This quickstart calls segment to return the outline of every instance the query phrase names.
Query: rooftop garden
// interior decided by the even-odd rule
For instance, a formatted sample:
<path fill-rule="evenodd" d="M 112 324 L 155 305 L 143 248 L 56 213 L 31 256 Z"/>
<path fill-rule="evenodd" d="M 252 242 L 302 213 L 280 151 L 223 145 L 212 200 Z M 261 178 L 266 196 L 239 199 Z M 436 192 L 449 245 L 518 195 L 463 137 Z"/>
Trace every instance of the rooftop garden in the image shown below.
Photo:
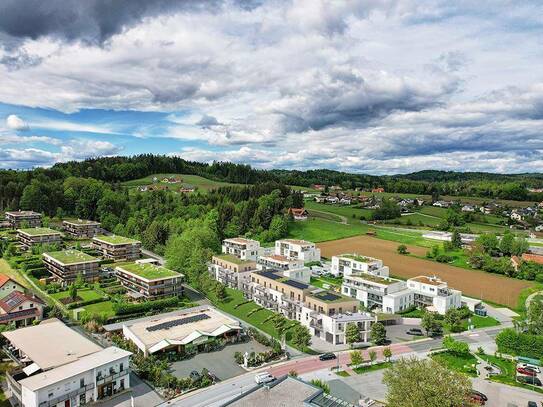
<path fill-rule="evenodd" d="M 350 297 L 345 296 L 341 294 L 329 291 L 322 291 L 324 292 L 312 293 L 310 294 L 306 297 L 311 297 L 324 302 L 329 303 L 340 303 L 348 301 L 356 301 L 356 300 Z"/>
<path fill-rule="evenodd" d="M 148 280 L 152 280 L 164 278 L 178 277 L 182 276 L 181 274 L 161 266 L 150 264 L 127 263 L 119 266 L 119 268 Z"/>
<path fill-rule="evenodd" d="M 65 222 L 78 225 L 90 225 L 99 224 L 99 222 L 94 221 L 90 220 L 78 219 L 65 219 Z"/>
<path fill-rule="evenodd" d="M 362 274 L 353 275 L 354 277 L 358 277 L 364 280 L 380 284 L 389 285 L 396 283 L 397 281 L 386 279 L 382 277 L 376 276 L 369 274 L 364 274 L 366 273 Z"/>
<path fill-rule="evenodd" d="M 249 261 L 245 260 L 243 260 L 231 254 L 218 254 L 220 255 L 215 255 L 213 256 L 222 260 L 240 265 L 243 264 L 249 263 Z"/>
<path fill-rule="evenodd" d="M 61 233 L 57 231 L 49 228 L 43 227 L 37 227 L 35 228 L 28 228 L 18 229 L 22 232 L 28 235 L 33 236 L 49 235 L 54 234 L 59 234 Z"/>
<path fill-rule="evenodd" d="M 96 236 L 95 238 L 110 244 L 115 245 L 124 244 L 141 243 L 137 240 L 133 239 L 122 236 L 114 235 L 99 235 L 101 236 Z"/>
<path fill-rule="evenodd" d="M 50 252 L 43 253 L 51 257 L 60 263 L 66 265 L 84 262 L 97 261 L 98 259 L 90 255 L 80 251 L 76 250 L 66 250 L 62 251 Z"/>
<path fill-rule="evenodd" d="M 347 258 L 358 262 L 367 263 L 374 261 L 374 259 L 372 258 L 367 257 L 354 254 L 345 254 L 340 257 L 342 257 Z"/>

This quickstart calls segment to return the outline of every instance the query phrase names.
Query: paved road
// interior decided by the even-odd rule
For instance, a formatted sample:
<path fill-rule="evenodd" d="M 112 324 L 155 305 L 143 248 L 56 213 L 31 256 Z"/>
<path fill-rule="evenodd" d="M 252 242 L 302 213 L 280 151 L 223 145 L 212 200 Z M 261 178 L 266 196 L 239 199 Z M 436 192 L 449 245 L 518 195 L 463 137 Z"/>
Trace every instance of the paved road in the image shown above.
<path fill-rule="evenodd" d="M 143 248 L 141 250 L 144 255 L 152 258 L 157 259 L 160 265 L 164 265 L 166 262 L 164 258 L 165 257 L 160 256 L 157 254 L 153 252 Z"/>

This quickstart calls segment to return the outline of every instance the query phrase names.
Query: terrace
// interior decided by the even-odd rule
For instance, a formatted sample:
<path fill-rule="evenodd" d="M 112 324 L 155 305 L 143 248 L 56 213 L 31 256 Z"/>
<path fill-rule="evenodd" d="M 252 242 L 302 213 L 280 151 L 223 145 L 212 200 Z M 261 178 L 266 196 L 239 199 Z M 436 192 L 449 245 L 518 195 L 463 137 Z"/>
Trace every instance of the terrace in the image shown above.
<path fill-rule="evenodd" d="M 397 281 L 383 278 L 383 277 L 376 276 L 369 274 L 354 274 L 351 276 L 346 278 L 350 278 L 354 277 L 358 280 L 363 280 L 371 282 L 378 284 L 387 285 L 387 286 L 392 284 L 397 283 Z"/>
<path fill-rule="evenodd" d="M 252 262 L 245 260 L 243 260 L 231 254 L 221 254 L 219 255 L 215 255 L 213 256 L 221 260 L 239 265 L 247 264 Z"/>
<path fill-rule="evenodd" d="M 308 295 L 307 294 L 307 298 L 312 298 L 330 304 L 334 303 L 351 302 L 354 300 L 352 298 L 340 294 L 334 293 L 327 291 L 322 291 L 320 292 L 314 292 Z"/>
<path fill-rule="evenodd" d="M 354 254 L 345 254 L 340 256 L 340 257 L 347 258 L 358 262 L 365 263 L 370 263 L 376 261 L 376 259 L 368 257 L 358 255 Z"/>

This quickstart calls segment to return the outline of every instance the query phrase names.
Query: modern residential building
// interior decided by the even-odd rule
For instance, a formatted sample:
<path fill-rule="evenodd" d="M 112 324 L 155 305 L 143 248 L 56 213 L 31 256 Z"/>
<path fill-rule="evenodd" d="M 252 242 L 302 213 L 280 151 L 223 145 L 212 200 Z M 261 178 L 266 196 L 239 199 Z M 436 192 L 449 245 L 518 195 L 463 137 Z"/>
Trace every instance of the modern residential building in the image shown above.
<path fill-rule="evenodd" d="M 18 240 L 23 248 L 29 248 L 36 245 L 45 244 L 60 244 L 62 241 L 62 237 L 61 233 L 55 230 L 48 228 L 38 227 L 33 228 L 17 229 L 17 236 Z"/>
<path fill-rule="evenodd" d="M 12 292 L 0 300 L 0 324 L 9 324 L 14 323 L 16 328 L 33 324 L 34 321 L 40 321 L 43 316 L 43 309 L 45 305 L 43 301 L 34 295 L 28 295 L 21 291 L 12 291 Z"/>
<path fill-rule="evenodd" d="M 220 339 L 230 342 L 237 341 L 242 330 L 240 322 L 210 306 L 204 305 L 158 315 L 127 321 L 111 326 L 105 326 L 106 330 L 118 330 L 118 324 L 122 324 L 122 332 L 125 338 L 131 341 L 143 352 L 145 356 L 159 352 L 167 352 L 172 351 L 183 352 L 192 347 L 199 351 L 203 350 L 208 342 Z"/>
<path fill-rule="evenodd" d="M 141 242 L 137 240 L 115 235 L 99 235 L 92 238 L 92 245 L 96 250 L 100 251 L 105 258 L 116 260 L 134 260 L 139 258 L 141 254 Z"/>
<path fill-rule="evenodd" d="M 238 237 L 239 238 L 234 238 L 224 239 L 222 243 L 222 253 L 226 254 L 230 254 L 235 256 L 243 260 L 251 260 L 256 261 L 259 253 L 260 243 L 255 240 Z"/>
<path fill-rule="evenodd" d="M 49 319 L 37 325 L 1 333 L 10 342 L 3 350 L 19 365 L 17 370 L 8 372 L 7 377 L 8 388 L 13 397 L 21 405 L 26 407 L 67 406 L 76 407 L 112 397 L 130 387 L 129 372 L 129 358 L 131 353 L 113 346 L 103 349 L 75 331 L 69 328 L 57 319 Z"/>
<path fill-rule="evenodd" d="M 46 270 L 49 272 L 58 280 L 65 283 L 71 283 L 80 275 L 85 281 L 90 282 L 96 281 L 99 277 L 100 269 L 100 260 L 83 252 L 72 249 L 63 251 L 47 252 L 42 255 Z"/>
<path fill-rule="evenodd" d="M 213 255 L 211 262 L 208 266 L 208 271 L 213 275 L 214 279 L 224 284 L 229 287 L 241 290 L 245 290 L 244 285 L 248 285 L 250 282 L 250 276 L 251 272 L 256 270 L 256 261 L 252 260 L 243 260 L 231 254 Z"/>
<path fill-rule="evenodd" d="M 128 294 L 136 299 L 154 299 L 172 296 L 178 296 L 183 294 L 183 275 L 167 268 L 149 263 L 130 263 L 115 267 L 116 275 L 122 285 L 128 289 Z"/>
<path fill-rule="evenodd" d="M 25 289 L 22 285 L 8 277 L 8 276 L 4 274 L 0 274 L 0 300 L 1 300 L 14 291 L 19 291 L 24 293 Z"/>
<path fill-rule="evenodd" d="M 414 305 L 418 307 L 425 308 L 431 311 L 437 312 L 440 314 L 445 314 L 448 309 L 461 307 L 461 299 L 462 295 L 461 291 L 448 288 L 448 284 L 437 277 L 419 276 L 407 280 L 408 289 L 414 293 Z"/>
<path fill-rule="evenodd" d="M 407 285 L 404 281 L 374 275 L 365 273 L 359 273 L 344 276 L 342 286 L 342 293 L 358 300 L 368 309 L 391 313 L 404 310 L 400 308 L 396 309 L 389 309 L 383 308 L 383 298 L 393 293 L 399 292 L 406 289 Z"/>
<path fill-rule="evenodd" d="M 66 232 L 68 234 L 76 238 L 92 238 L 100 232 L 100 223 L 92 220 L 72 219 L 74 220 L 63 220 L 63 228 Z"/>
<path fill-rule="evenodd" d="M 274 255 L 260 256 L 257 261 L 260 269 L 284 270 L 293 269 L 299 269 L 304 267 L 304 261 L 299 259 L 291 258 L 282 255 L 272 254 Z"/>
<path fill-rule="evenodd" d="M 13 229 L 24 227 L 42 227 L 42 214 L 37 212 L 29 211 L 9 211 L 5 213 L 5 217 L 8 222 Z"/>
<path fill-rule="evenodd" d="M 281 272 L 283 276 L 303 283 L 309 284 L 311 279 L 312 272 L 310 268 L 308 267 L 302 267 L 300 268 L 289 269 L 283 270 Z"/>
<path fill-rule="evenodd" d="M 384 277 L 388 277 L 389 273 L 389 267 L 383 265 L 383 261 L 381 260 L 366 256 L 362 256 L 357 254 L 344 254 L 332 257 L 331 273 L 337 276 L 340 275 L 346 276 L 358 273 L 365 273 Z"/>
<path fill-rule="evenodd" d="M 303 240 L 287 239 L 283 239 L 275 241 L 275 254 L 289 258 L 301 260 L 305 263 L 307 262 L 320 261 L 321 257 L 320 254 L 320 250 L 314 243 Z"/>

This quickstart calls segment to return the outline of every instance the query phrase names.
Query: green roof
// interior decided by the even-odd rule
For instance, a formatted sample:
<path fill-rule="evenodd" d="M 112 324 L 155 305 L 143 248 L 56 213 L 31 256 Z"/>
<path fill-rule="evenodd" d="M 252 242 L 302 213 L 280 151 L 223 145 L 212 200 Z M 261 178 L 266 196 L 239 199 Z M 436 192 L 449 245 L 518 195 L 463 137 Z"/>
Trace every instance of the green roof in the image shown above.
<path fill-rule="evenodd" d="M 80 251 L 76 250 L 63 250 L 65 251 L 47 252 L 43 255 L 48 255 L 63 265 L 67 265 L 81 263 L 85 262 L 98 261 L 99 259 Z"/>
<path fill-rule="evenodd" d="M 99 224 L 99 222 L 90 220 L 78 219 L 65 219 L 64 221 L 68 223 L 70 223 L 80 225 Z"/>
<path fill-rule="evenodd" d="M 341 257 L 348 258 L 359 262 L 366 263 L 374 261 L 374 259 L 367 257 L 354 254 L 346 254 L 339 256 Z"/>
<path fill-rule="evenodd" d="M 340 303 L 348 301 L 358 301 L 355 299 L 335 292 L 327 291 L 321 291 L 323 292 L 311 293 L 307 297 L 312 297 L 324 302 L 329 303 Z"/>
<path fill-rule="evenodd" d="M 169 278 L 174 277 L 179 277 L 183 275 L 167 268 L 147 263 L 143 264 L 133 263 L 127 263 L 122 265 L 118 266 L 118 268 L 139 276 L 145 279 L 150 280 Z"/>
<path fill-rule="evenodd" d="M 215 255 L 213 256 L 222 260 L 237 264 L 239 265 L 244 264 L 250 263 L 250 261 L 244 260 L 241 259 L 231 254 L 218 254 L 220 255 Z"/>
<path fill-rule="evenodd" d="M 398 281 L 383 278 L 383 277 L 371 275 L 372 274 L 361 273 L 357 273 L 359 274 L 353 274 L 352 277 L 358 277 L 365 280 L 369 281 L 386 285 L 390 285 L 397 282 Z"/>
<path fill-rule="evenodd" d="M 61 233 L 57 231 L 49 228 L 41 227 L 37 227 L 35 228 L 29 228 L 17 229 L 20 231 L 26 234 L 33 236 L 48 235 L 55 234 L 59 234 Z"/>
<path fill-rule="evenodd" d="M 95 239 L 98 239 L 107 243 L 114 245 L 125 244 L 140 243 L 140 241 L 133 239 L 121 236 L 115 235 L 100 235 L 95 237 Z"/>

